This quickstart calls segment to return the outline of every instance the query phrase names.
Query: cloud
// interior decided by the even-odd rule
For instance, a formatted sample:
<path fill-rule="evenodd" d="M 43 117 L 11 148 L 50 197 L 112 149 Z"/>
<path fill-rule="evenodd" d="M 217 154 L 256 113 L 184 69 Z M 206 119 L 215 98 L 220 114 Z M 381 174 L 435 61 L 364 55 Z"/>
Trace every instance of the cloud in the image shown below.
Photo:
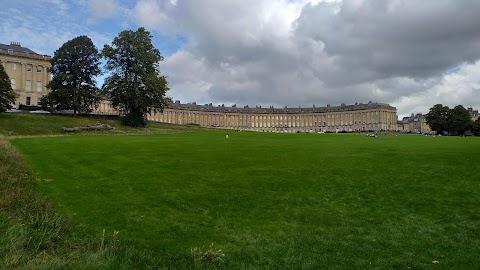
<path fill-rule="evenodd" d="M 90 11 L 98 18 L 108 18 L 113 16 L 117 13 L 118 5 L 116 0 L 89 0 L 88 4 L 89 8 Z"/>
<path fill-rule="evenodd" d="M 479 57 L 480 43 L 480 32 L 477 26 L 480 22 L 480 18 L 474 14 L 480 9 L 480 2 L 465 1 L 344 1 L 340 4 L 334 5 L 322 3 L 314 6 L 307 4 L 297 22 L 296 34 L 325 43 L 324 50 L 345 73 L 355 71 L 353 76 L 348 80 L 334 77 L 325 78 L 326 82 L 334 84 L 354 83 L 401 76 L 416 78 L 425 78 L 442 72 L 464 62 L 473 62 Z"/>
<path fill-rule="evenodd" d="M 6 6 L 0 12 L 0 41 L 16 41 L 38 53 L 50 55 L 67 41 L 81 35 L 86 35 L 90 37 L 99 49 L 103 48 L 103 44 L 110 43 L 116 33 L 107 34 L 92 30 L 85 26 L 79 18 L 85 17 L 81 11 L 84 3 L 80 1 L 77 6 L 66 4 L 62 1 L 54 0 L 35 1 L 25 0 L 18 5 Z M 54 20 L 47 19 L 50 15 L 52 7 L 45 3 L 54 4 L 63 11 L 59 13 Z M 28 8 L 33 6 L 36 12 L 25 12 Z M 70 14 L 60 14 L 67 10 Z M 77 11 L 80 13 L 72 13 L 72 9 Z"/>
<path fill-rule="evenodd" d="M 428 112 L 429 108 L 438 103 L 452 107 L 460 104 L 466 107 L 473 107 L 477 108 L 480 103 L 480 61 L 470 64 L 462 64 L 455 73 L 446 74 L 436 83 L 432 87 L 427 87 L 422 91 L 417 92 L 402 96 L 397 99 L 393 103 L 397 108 L 402 116 L 408 115 L 408 112 L 414 113 L 419 112 Z"/>
<path fill-rule="evenodd" d="M 228 0 L 136 0 L 80 0 L 76 1 L 42 0 L 25 0 L 17 3 L 7 1 L 0 10 L 0 38 L 3 42 L 18 41 L 36 51 L 50 55 L 66 41 L 80 35 L 88 35 L 100 49 L 124 29 L 135 29 L 143 25 L 152 33 L 154 44 L 166 58 L 160 65 L 163 76 L 167 75 L 173 98 L 188 102 L 247 105 L 305 106 L 376 101 L 396 106 L 400 115 L 408 115 L 412 112 L 425 112 L 436 103 L 480 107 L 479 93 L 480 69 L 480 17 L 476 14 L 480 7 L 480 2 L 465 0 L 420 1 L 400 0 L 369 1 L 365 0 Z M 44 19 L 52 17 L 52 5 L 56 20 Z"/>
<path fill-rule="evenodd" d="M 449 1 L 421 2 L 401 0 L 379 1 L 283 1 L 279 0 L 253 1 L 201 1 L 186 0 L 177 2 L 174 9 L 164 11 L 164 17 L 173 19 L 178 25 L 178 31 L 182 31 L 190 41 L 178 52 L 162 64 L 162 70 L 169 76 L 173 95 L 183 97 L 185 92 L 192 99 L 224 103 L 302 106 L 333 104 L 375 101 L 398 105 L 399 114 L 409 114 L 408 110 L 427 109 L 438 101 L 450 99 L 442 97 L 450 93 L 444 90 L 454 86 L 447 81 L 460 74 L 444 74 L 449 70 L 460 66 L 460 72 L 466 72 L 467 67 L 480 68 L 475 64 L 480 57 L 480 18 L 476 14 L 480 4 L 473 1 Z M 479 75 L 470 71 L 469 79 L 458 82 L 470 90 Z M 471 90 L 463 92 L 455 100 L 463 104 L 469 101 L 468 96 L 477 92 Z M 185 80 L 193 87 L 197 81 L 203 88 L 186 90 Z M 178 66 L 187 66 L 196 63 L 183 70 Z"/>
<path fill-rule="evenodd" d="M 170 34 L 177 33 L 178 29 L 178 26 L 174 19 L 176 19 L 174 15 L 176 7 L 176 1 L 164 0 L 140 0 L 136 2 L 134 8 L 130 12 L 131 16 L 135 18 L 137 22 L 140 26 L 143 26 L 152 31 L 163 34 Z"/>

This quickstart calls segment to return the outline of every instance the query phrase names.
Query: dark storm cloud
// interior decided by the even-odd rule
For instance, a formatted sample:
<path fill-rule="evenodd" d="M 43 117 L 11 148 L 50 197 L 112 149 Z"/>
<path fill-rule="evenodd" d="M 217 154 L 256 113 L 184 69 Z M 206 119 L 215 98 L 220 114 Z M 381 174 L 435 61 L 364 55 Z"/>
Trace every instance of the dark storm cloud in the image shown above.
<path fill-rule="evenodd" d="M 480 57 L 480 2 L 476 1 L 414 1 L 410 0 L 342 1 L 331 3 L 305 4 L 311 1 L 266 0 L 262 1 L 178 0 L 175 9 L 169 15 L 189 41 L 178 53 L 167 60 L 163 70 L 169 76 L 173 94 L 183 100 L 243 105 L 282 106 L 304 106 L 375 101 L 389 103 L 398 107 L 400 114 L 410 114 L 406 110 L 423 108 L 427 110 L 434 102 L 444 100 L 441 93 L 450 93 L 443 88 L 458 84 L 473 84 L 476 80 L 476 62 Z M 458 88 L 457 100 L 471 101 L 471 86 L 467 85 Z M 468 70 L 459 81 L 451 76 L 446 81 L 447 71 L 457 67 Z"/>
<path fill-rule="evenodd" d="M 296 23 L 296 35 L 323 42 L 325 52 L 334 59 L 334 63 L 339 66 L 342 71 L 354 75 L 343 79 L 336 76 L 324 78 L 324 81 L 335 85 L 361 82 L 392 77 L 403 77 L 426 78 L 443 72 L 464 62 L 473 62 L 480 58 L 480 17 L 478 13 L 480 9 L 480 1 L 345 1 L 341 4 L 337 5 L 321 3 L 315 6 L 307 5 Z"/>

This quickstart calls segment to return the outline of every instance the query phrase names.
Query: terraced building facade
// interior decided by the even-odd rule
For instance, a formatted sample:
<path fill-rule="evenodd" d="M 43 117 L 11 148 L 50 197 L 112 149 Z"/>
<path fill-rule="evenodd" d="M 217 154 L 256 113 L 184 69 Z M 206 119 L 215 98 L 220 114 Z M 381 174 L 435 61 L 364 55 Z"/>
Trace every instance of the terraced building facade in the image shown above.
<path fill-rule="evenodd" d="M 22 105 L 33 106 L 37 106 L 41 98 L 49 92 L 46 86 L 51 81 L 51 74 L 49 70 L 51 66 L 50 61 L 51 57 L 46 55 L 41 55 L 27 48 L 21 46 L 20 43 L 13 42 L 9 45 L 5 44 L 0 44 L 0 64 L 3 65 L 5 70 L 11 81 L 12 88 L 17 94 L 17 98 L 13 107 L 18 108 Z"/>
<path fill-rule="evenodd" d="M 168 106 L 163 112 L 148 116 L 148 120 L 152 121 L 175 124 L 194 124 L 207 127 L 214 127 L 226 129 L 272 132 L 286 132 L 290 133 L 301 132 L 344 132 L 396 130 L 397 126 L 397 119 L 396 108 L 386 104 L 369 102 L 364 104 L 358 103 L 351 105 L 342 104 L 338 106 L 313 107 L 303 108 L 276 108 L 272 107 L 264 108 L 259 106 L 253 107 L 239 107 L 235 106 L 227 107 L 223 105 L 215 106 L 211 104 L 198 105 L 194 102 L 185 104 L 176 101 Z M 95 113 L 100 114 L 112 114 L 116 113 L 107 102 L 103 102 Z"/>

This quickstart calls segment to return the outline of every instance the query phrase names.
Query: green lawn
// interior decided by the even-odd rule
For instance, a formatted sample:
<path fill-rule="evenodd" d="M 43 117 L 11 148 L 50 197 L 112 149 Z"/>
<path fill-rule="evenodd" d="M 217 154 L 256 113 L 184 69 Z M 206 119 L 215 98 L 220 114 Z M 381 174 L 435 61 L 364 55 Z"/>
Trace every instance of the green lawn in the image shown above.
<path fill-rule="evenodd" d="M 229 269 L 472 269 L 478 268 L 480 248 L 480 193 L 479 138 L 403 136 L 382 136 L 373 139 L 358 135 L 310 134 L 230 133 L 231 139 L 225 139 L 225 132 L 213 132 L 133 136 L 76 136 L 18 139 L 11 141 L 26 157 L 31 167 L 39 176 L 38 188 L 65 212 L 71 214 L 87 233 L 97 234 L 104 229 L 109 233 L 118 231 L 121 242 L 148 248 L 156 252 L 161 265 L 173 268 L 193 267 L 191 250 L 196 247 L 204 250 L 212 243 L 225 254 L 224 261 L 208 266 Z"/>
<path fill-rule="evenodd" d="M 120 121 L 111 119 L 80 117 L 52 115 L 7 113 L 8 114 L 0 114 L 0 135 L 9 136 L 48 136 L 67 135 L 61 130 L 65 127 L 69 128 L 79 126 L 95 125 L 99 123 L 104 124 L 108 124 L 115 128 L 114 130 L 104 131 L 84 131 L 74 135 L 108 134 L 155 134 L 172 133 L 196 131 L 201 130 L 206 130 L 199 127 L 191 126 L 184 126 L 153 122 L 149 122 L 148 128 L 142 129 L 126 127 L 121 125 Z M 66 134 L 70 136 L 75 134 Z"/>

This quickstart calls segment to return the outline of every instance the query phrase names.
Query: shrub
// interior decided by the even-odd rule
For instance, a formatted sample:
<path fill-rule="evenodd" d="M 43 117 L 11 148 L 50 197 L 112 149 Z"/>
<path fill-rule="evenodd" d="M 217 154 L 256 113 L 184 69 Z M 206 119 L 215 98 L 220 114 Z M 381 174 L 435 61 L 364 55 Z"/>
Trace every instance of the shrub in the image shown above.
<path fill-rule="evenodd" d="M 124 116 L 122 119 L 122 124 L 126 126 L 135 127 L 145 127 L 147 123 L 142 112 L 132 111 Z"/>

